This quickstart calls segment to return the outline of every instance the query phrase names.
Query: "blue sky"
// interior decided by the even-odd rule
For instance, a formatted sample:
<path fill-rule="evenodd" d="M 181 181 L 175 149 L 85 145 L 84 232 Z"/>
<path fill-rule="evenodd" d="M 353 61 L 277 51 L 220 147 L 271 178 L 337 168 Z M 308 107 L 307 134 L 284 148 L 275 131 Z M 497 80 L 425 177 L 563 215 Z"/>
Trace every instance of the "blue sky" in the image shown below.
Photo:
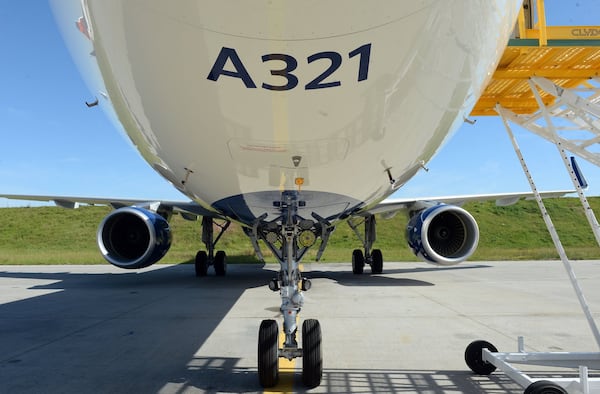
<path fill-rule="evenodd" d="M 63 43 L 48 5 L 40 0 L 1 0 L 0 5 L 0 149 L 0 192 L 15 194 L 39 194 L 120 197 L 152 199 L 186 199 L 159 176 L 144 162 L 121 132 L 116 129 L 99 108 L 88 109 L 83 102 L 95 99 L 82 81 Z M 429 172 L 422 172 L 395 195 L 410 197 L 444 195 L 528 191 L 529 187 L 499 118 L 478 118 L 475 125 L 464 124 L 450 141 L 428 165 Z M 524 131 L 518 131 L 517 136 L 539 188 L 543 190 L 568 189 L 572 186 L 554 146 Z M 548 24 L 600 25 L 600 3 L 596 0 L 546 0 Z M 600 169 L 580 159 L 580 164 L 590 184 L 589 195 L 600 195 Z M 0 207 L 31 204 L 0 199 Z"/>

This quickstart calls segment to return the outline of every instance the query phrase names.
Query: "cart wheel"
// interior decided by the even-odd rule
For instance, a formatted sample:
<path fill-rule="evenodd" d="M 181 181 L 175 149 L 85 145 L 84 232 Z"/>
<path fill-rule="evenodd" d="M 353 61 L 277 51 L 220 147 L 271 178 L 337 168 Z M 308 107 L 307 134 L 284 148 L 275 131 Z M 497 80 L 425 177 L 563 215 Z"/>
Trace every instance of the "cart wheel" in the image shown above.
<path fill-rule="evenodd" d="M 498 352 L 495 346 L 490 343 L 486 341 L 481 340 L 477 340 L 468 345 L 465 351 L 465 360 L 470 369 L 475 373 L 479 375 L 488 375 L 496 370 L 496 366 L 483 360 L 482 355 L 482 350 L 485 348 L 492 352 Z"/>
<path fill-rule="evenodd" d="M 524 394 L 567 394 L 567 391 L 563 388 L 555 383 L 545 380 L 541 380 L 535 382 L 530 385 L 525 389 Z"/>

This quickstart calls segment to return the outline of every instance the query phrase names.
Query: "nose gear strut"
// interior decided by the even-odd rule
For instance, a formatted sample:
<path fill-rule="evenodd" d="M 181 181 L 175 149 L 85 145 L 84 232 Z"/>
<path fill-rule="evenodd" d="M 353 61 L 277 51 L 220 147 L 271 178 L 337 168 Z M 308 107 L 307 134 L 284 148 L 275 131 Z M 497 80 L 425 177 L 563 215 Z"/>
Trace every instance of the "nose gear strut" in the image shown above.
<path fill-rule="evenodd" d="M 280 273 L 268 284 L 271 290 L 280 292 L 281 302 L 280 310 L 283 316 L 284 343 L 279 349 L 279 329 L 275 320 L 263 320 L 259 330 L 258 353 L 258 368 L 260 384 L 264 387 L 273 387 L 278 381 L 278 358 L 285 358 L 289 360 L 303 356 L 303 381 L 306 387 L 315 387 L 320 384 L 322 376 L 321 328 L 317 319 L 306 319 L 302 326 L 302 348 L 298 347 L 297 334 L 298 315 L 303 305 L 304 299 L 302 292 L 308 290 L 311 285 L 310 280 L 302 277 L 299 266 L 300 261 L 310 246 L 299 245 L 299 236 L 302 232 L 309 231 L 319 235 L 321 223 L 317 223 L 309 229 L 306 220 L 298 216 L 298 207 L 305 206 L 305 202 L 299 200 L 297 192 L 282 192 L 281 201 L 273 202 L 280 210 L 281 214 L 277 220 L 277 227 L 271 222 L 263 227 L 255 225 L 255 237 L 263 240 L 278 259 L 280 263 Z"/>

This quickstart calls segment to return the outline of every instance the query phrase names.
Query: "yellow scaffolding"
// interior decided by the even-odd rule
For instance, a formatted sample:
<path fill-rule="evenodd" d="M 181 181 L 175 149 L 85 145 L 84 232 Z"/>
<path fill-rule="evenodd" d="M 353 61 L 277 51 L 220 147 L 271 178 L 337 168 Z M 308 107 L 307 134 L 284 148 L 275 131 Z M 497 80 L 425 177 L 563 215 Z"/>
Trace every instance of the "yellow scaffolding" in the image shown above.
<path fill-rule="evenodd" d="M 576 88 L 582 86 L 591 87 L 589 79 L 600 77 L 600 26 L 546 26 L 544 0 L 536 0 L 538 21 L 533 28 L 531 1 L 524 1 L 515 31 L 506 48 L 495 72 L 479 100 L 471 112 L 471 116 L 498 116 L 495 108 L 497 104 L 517 114 L 530 114 L 535 112 L 539 107 L 527 81 L 532 77 L 544 77 L 563 88 Z M 545 105 L 551 105 L 555 98 L 547 93 L 541 93 Z"/>

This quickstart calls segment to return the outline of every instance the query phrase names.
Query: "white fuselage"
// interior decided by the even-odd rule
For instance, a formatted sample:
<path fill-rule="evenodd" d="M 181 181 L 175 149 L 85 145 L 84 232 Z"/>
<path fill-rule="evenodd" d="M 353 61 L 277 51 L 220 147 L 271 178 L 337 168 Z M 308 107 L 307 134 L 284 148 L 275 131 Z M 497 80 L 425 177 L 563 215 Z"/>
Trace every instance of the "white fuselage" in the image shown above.
<path fill-rule="evenodd" d="M 90 40 L 73 27 L 74 18 L 59 22 L 75 35 L 71 42 L 102 105 L 110 103 L 120 123 L 148 163 L 189 197 L 207 207 L 246 223 L 265 213 L 278 215 L 272 203 L 279 200 L 282 191 L 298 191 L 309 211 L 332 220 L 382 200 L 416 174 L 469 113 L 494 69 L 512 30 L 521 0 L 454 0 L 326 1 L 246 0 L 230 1 L 184 0 L 173 2 L 150 0 L 107 1 L 77 0 L 70 4 L 55 0 L 57 13 L 71 18 L 73 9 L 86 17 Z"/>

